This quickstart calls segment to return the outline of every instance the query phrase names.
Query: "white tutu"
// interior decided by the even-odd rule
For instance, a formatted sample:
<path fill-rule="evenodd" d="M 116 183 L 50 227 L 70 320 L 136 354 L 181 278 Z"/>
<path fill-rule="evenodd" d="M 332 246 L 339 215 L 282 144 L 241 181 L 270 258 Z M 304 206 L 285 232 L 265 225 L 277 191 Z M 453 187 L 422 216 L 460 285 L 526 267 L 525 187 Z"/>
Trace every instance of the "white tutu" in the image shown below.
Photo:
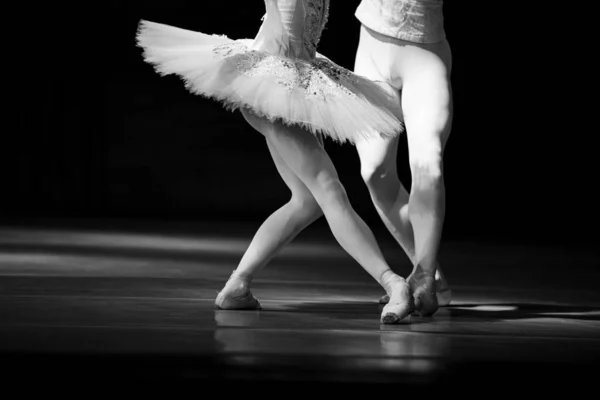
<path fill-rule="evenodd" d="M 377 136 L 393 137 L 399 134 L 402 129 L 400 104 L 397 93 L 391 89 L 384 90 L 381 86 L 363 77 L 356 75 L 317 53 L 313 60 L 305 60 L 265 51 L 257 50 L 253 39 L 232 40 L 224 36 L 210 35 L 147 21 L 141 21 L 137 36 L 138 44 L 144 51 L 144 60 L 154 65 L 156 71 L 162 75 L 175 74 L 183 78 L 186 86 L 191 92 L 221 101 L 228 109 L 247 108 L 257 115 L 288 124 L 299 124 L 315 134 L 321 133 L 339 142 L 354 142 L 359 139 Z"/>

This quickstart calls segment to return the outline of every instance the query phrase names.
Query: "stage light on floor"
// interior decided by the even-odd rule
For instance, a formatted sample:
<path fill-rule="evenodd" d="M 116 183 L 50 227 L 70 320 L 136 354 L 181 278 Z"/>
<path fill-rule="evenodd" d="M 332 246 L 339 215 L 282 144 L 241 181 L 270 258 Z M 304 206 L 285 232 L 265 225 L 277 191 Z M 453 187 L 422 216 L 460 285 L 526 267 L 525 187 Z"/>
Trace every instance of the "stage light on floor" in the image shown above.
<path fill-rule="evenodd" d="M 202 235 L 166 235 L 135 233 L 49 230 L 40 229 L 1 229 L 0 234 L 0 246 L 5 245 L 56 248 L 79 248 L 105 250 L 138 250 L 180 253 L 207 253 L 228 254 L 241 256 L 245 251 L 250 243 L 251 237 L 244 239 Z M 334 258 L 347 256 L 339 245 L 310 243 L 290 243 L 280 254 L 284 256 Z"/>
<path fill-rule="evenodd" d="M 456 306 L 452 306 L 452 309 L 463 310 L 476 311 L 499 312 L 510 311 L 514 311 L 518 309 L 518 306 L 508 305 L 479 305 L 477 306 L 464 307 Z"/>

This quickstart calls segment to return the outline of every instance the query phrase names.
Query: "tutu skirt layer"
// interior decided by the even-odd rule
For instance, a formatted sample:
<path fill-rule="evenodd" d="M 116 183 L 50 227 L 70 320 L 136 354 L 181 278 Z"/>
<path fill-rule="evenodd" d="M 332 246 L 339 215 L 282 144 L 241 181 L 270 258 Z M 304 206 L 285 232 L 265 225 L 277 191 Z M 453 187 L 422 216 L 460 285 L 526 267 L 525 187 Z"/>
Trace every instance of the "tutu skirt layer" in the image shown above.
<path fill-rule="evenodd" d="M 246 108 L 260 116 L 287 124 L 299 124 L 315 134 L 320 133 L 342 143 L 348 141 L 353 142 L 375 136 L 392 137 L 398 135 L 402 129 L 400 104 L 397 94 L 391 88 L 378 84 L 344 69 L 318 53 L 314 60 L 307 61 L 269 53 L 252 48 L 253 39 L 232 40 L 224 36 L 210 35 L 147 21 L 141 21 L 137 35 L 138 44 L 144 51 L 144 60 L 153 65 L 156 71 L 162 75 L 176 74 L 183 79 L 188 90 L 194 93 L 223 102 L 230 109 Z"/>

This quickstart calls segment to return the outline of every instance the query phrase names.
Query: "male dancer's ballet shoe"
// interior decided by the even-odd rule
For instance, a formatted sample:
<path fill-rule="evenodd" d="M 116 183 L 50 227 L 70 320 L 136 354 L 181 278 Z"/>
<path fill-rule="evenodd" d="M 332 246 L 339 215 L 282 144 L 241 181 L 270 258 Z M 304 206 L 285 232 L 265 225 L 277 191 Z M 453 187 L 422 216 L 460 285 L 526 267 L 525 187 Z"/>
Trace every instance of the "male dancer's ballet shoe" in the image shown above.
<path fill-rule="evenodd" d="M 250 290 L 246 281 L 242 278 L 236 275 L 232 274 L 225 286 L 217 296 L 215 303 L 216 308 L 224 310 L 258 310 L 262 309 L 261 305 L 258 299 L 254 297 Z"/>
<path fill-rule="evenodd" d="M 409 284 L 403 279 L 403 278 L 398 277 L 397 281 L 391 284 L 391 290 L 390 301 L 383 308 L 381 316 L 381 323 L 386 324 L 394 324 L 402 322 L 410 322 L 410 316 L 414 309 L 414 303 Z"/>
<path fill-rule="evenodd" d="M 438 309 L 438 299 L 435 290 L 435 275 L 422 272 L 419 272 L 408 277 L 407 281 L 410 286 L 414 300 L 414 310 L 413 315 L 430 316 L 434 314 Z"/>

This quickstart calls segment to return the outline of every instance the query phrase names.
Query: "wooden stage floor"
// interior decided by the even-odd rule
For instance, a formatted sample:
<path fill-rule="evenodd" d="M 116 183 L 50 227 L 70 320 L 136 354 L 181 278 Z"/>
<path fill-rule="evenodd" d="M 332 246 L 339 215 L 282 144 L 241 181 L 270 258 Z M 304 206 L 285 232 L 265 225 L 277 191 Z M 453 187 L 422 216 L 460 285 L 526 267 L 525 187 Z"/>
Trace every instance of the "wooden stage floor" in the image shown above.
<path fill-rule="evenodd" d="M 595 385 L 600 353 L 600 276 L 597 254 L 591 250 L 499 245 L 470 242 L 445 242 L 440 259 L 453 290 L 453 302 L 429 318 L 413 317 L 409 324 L 383 325 L 379 323 L 381 288 L 330 238 L 315 240 L 306 235 L 297 239 L 254 280 L 253 293 L 263 302 L 263 311 L 220 311 L 214 309 L 214 299 L 252 237 L 205 233 L 194 234 L 84 229 L 0 228 L 0 356 L 5 367 L 5 382 L 85 382 L 105 385 L 135 383 L 148 388 L 155 384 L 190 384 L 218 390 L 264 390 L 299 392 L 325 386 L 344 394 L 363 388 L 403 390 L 470 390 L 480 385 L 513 392 L 523 385 L 549 391 L 562 386 L 576 392 Z M 396 271 L 406 276 L 410 265 L 395 246 L 381 246 Z"/>

